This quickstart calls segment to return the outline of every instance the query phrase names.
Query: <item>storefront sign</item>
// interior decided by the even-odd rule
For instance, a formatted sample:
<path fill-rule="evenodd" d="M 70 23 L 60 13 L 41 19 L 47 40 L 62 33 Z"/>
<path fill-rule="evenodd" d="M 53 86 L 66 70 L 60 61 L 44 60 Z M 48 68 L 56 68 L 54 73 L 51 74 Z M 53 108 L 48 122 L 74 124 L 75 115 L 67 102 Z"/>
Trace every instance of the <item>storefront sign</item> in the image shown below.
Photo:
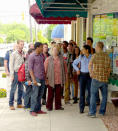
<path fill-rule="evenodd" d="M 113 52 L 113 72 L 114 74 L 118 74 L 118 47 L 114 47 Z"/>

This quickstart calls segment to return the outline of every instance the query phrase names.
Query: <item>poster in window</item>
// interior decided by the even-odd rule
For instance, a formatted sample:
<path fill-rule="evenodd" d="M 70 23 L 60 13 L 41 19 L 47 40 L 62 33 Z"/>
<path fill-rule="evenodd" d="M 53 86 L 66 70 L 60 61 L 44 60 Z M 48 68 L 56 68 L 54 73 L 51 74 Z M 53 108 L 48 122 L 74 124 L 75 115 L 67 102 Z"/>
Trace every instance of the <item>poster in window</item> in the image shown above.
<path fill-rule="evenodd" d="M 114 74 L 118 74 L 118 47 L 114 47 L 113 52 L 113 72 Z"/>

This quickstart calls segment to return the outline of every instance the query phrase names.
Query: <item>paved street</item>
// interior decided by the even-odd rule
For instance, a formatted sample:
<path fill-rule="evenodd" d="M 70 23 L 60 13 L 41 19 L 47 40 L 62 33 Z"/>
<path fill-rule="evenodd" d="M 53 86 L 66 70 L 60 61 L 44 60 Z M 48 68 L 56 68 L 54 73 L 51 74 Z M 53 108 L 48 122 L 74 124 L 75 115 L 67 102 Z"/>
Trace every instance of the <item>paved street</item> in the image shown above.
<path fill-rule="evenodd" d="M 6 98 L 1 98 L 0 101 L 0 131 L 107 131 L 107 130 L 103 122 L 100 118 L 93 118 L 95 119 L 89 118 L 87 117 L 88 109 L 88 108 L 85 109 L 85 113 L 81 115 L 79 112 L 78 105 L 79 104 L 73 105 L 63 105 L 65 109 L 64 111 L 56 111 L 48 112 L 48 114 L 44 115 L 40 115 L 37 117 L 33 117 L 29 115 L 29 111 L 27 111 L 23 109 L 17 109 L 14 111 L 9 110 L 8 103 L 8 99 Z M 0 78 L 0 89 L 1 87 L 3 88 L 6 84 L 6 79 Z M 46 111 L 45 107 L 43 107 L 43 110 Z M 1 72 L 0 75 L 1 77 Z"/>

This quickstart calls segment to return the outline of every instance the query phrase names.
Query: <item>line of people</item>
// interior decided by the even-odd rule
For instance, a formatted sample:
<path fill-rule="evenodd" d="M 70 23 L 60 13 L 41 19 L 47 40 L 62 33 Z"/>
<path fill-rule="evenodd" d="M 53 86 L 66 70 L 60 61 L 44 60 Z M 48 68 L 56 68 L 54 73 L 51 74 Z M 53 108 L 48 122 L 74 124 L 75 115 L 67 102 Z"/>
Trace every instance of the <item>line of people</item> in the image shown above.
<path fill-rule="evenodd" d="M 17 47 L 14 52 L 8 51 L 6 55 L 4 65 L 5 63 L 5 69 L 8 76 L 10 75 L 11 81 L 11 88 L 10 92 L 9 105 L 11 110 L 15 110 L 14 103 L 14 98 L 17 87 L 18 87 L 17 108 L 23 108 L 27 109 L 30 108 L 30 113 L 32 116 L 36 116 L 39 114 L 46 114 L 48 113 L 41 110 L 42 105 L 46 105 L 48 111 L 53 111 L 53 102 L 55 98 L 55 110 L 64 110 L 61 100 L 64 98 L 65 104 L 70 104 L 71 97 L 74 101 L 74 104 L 79 102 L 80 113 L 84 113 L 84 109 L 87 104 L 89 107 L 89 111 L 88 116 L 94 118 L 92 117 L 96 117 L 96 105 L 100 104 L 99 91 L 99 87 L 102 94 L 102 98 L 101 105 L 99 113 L 100 115 L 104 115 L 106 110 L 107 99 L 107 95 L 108 91 L 107 86 L 108 78 L 110 74 L 110 59 L 107 54 L 103 50 L 104 46 L 103 42 L 98 42 L 96 45 L 96 49 L 92 48 L 93 40 L 90 36 L 87 40 L 87 44 L 83 46 L 82 50 L 78 47 L 74 41 L 69 41 L 69 44 L 67 41 L 63 41 L 63 43 L 59 43 L 57 44 L 54 42 L 51 43 L 51 47 L 49 50 L 47 43 L 43 44 L 37 41 L 34 45 L 31 44 L 29 49 L 27 55 L 23 52 L 24 42 L 23 40 L 17 41 Z M 24 62 L 25 64 L 25 81 L 28 83 L 18 81 L 18 70 Z M 23 107 L 22 100 L 24 97 L 24 105 Z M 24 84 L 25 86 L 25 93 L 24 90 Z M 47 91 L 48 88 L 48 93 Z"/>

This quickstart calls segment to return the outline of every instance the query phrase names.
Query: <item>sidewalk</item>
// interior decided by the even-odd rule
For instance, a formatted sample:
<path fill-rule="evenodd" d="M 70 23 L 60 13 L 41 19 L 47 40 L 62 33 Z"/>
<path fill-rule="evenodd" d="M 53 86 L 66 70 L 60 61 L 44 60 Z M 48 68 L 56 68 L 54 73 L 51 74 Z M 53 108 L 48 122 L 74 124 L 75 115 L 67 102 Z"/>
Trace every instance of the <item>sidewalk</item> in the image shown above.
<path fill-rule="evenodd" d="M 3 131 L 107 131 L 107 129 L 101 119 L 97 118 L 88 118 L 87 116 L 88 108 L 85 109 L 85 113 L 81 115 L 79 112 L 78 105 L 79 104 L 73 105 L 64 105 L 65 110 L 63 111 L 57 111 L 53 110 L 52 112 L 48 112 L 48 114 L 44 115 L 40 115 L 37 117 L 31 117 L 33 116 L 29 115 L 29 112 L 23 109 L 17 109 L 14 111 L 9 110 L 8 105 L 8 101 L 6 98 L 2 98 L 1 100 L 0 98 L 0 130 Z M 45 107 L 44 105 L 43 110 L 47 111 L 46 110 Z"/>
<path fill-rule="evenodd" d="M 48 112 L 48 114 L 44 115 L 40 115 L 37 117 L 33 117 L 28 113 L 30 112 L 23 109 L 17 109 L 14 111 L 9 110 L 8 103 L 8 99 L 6 98 L 0 98 L 0 131 L 108 131 L 103 122 L 100 118 L 94 118 L 96 119 L 88 118 L 87 116 L 88 110 L 88 106 L 85 110 L 85 112 L 84 114 L 80 114 L 79 111 L 78 104 L 74 105 L 64 105 L 63 103 L 65 110 L 63 111 L 57 111 L 53 110 L 52 112 Z M 1 78 L 1 74 L 5 71 L 0 71 L 0 88 L 5 88 L 6 86 L 6 78 Z M 46 111 L 45 105 L 44 107 L 43 105 L 43 110 Z"/>

